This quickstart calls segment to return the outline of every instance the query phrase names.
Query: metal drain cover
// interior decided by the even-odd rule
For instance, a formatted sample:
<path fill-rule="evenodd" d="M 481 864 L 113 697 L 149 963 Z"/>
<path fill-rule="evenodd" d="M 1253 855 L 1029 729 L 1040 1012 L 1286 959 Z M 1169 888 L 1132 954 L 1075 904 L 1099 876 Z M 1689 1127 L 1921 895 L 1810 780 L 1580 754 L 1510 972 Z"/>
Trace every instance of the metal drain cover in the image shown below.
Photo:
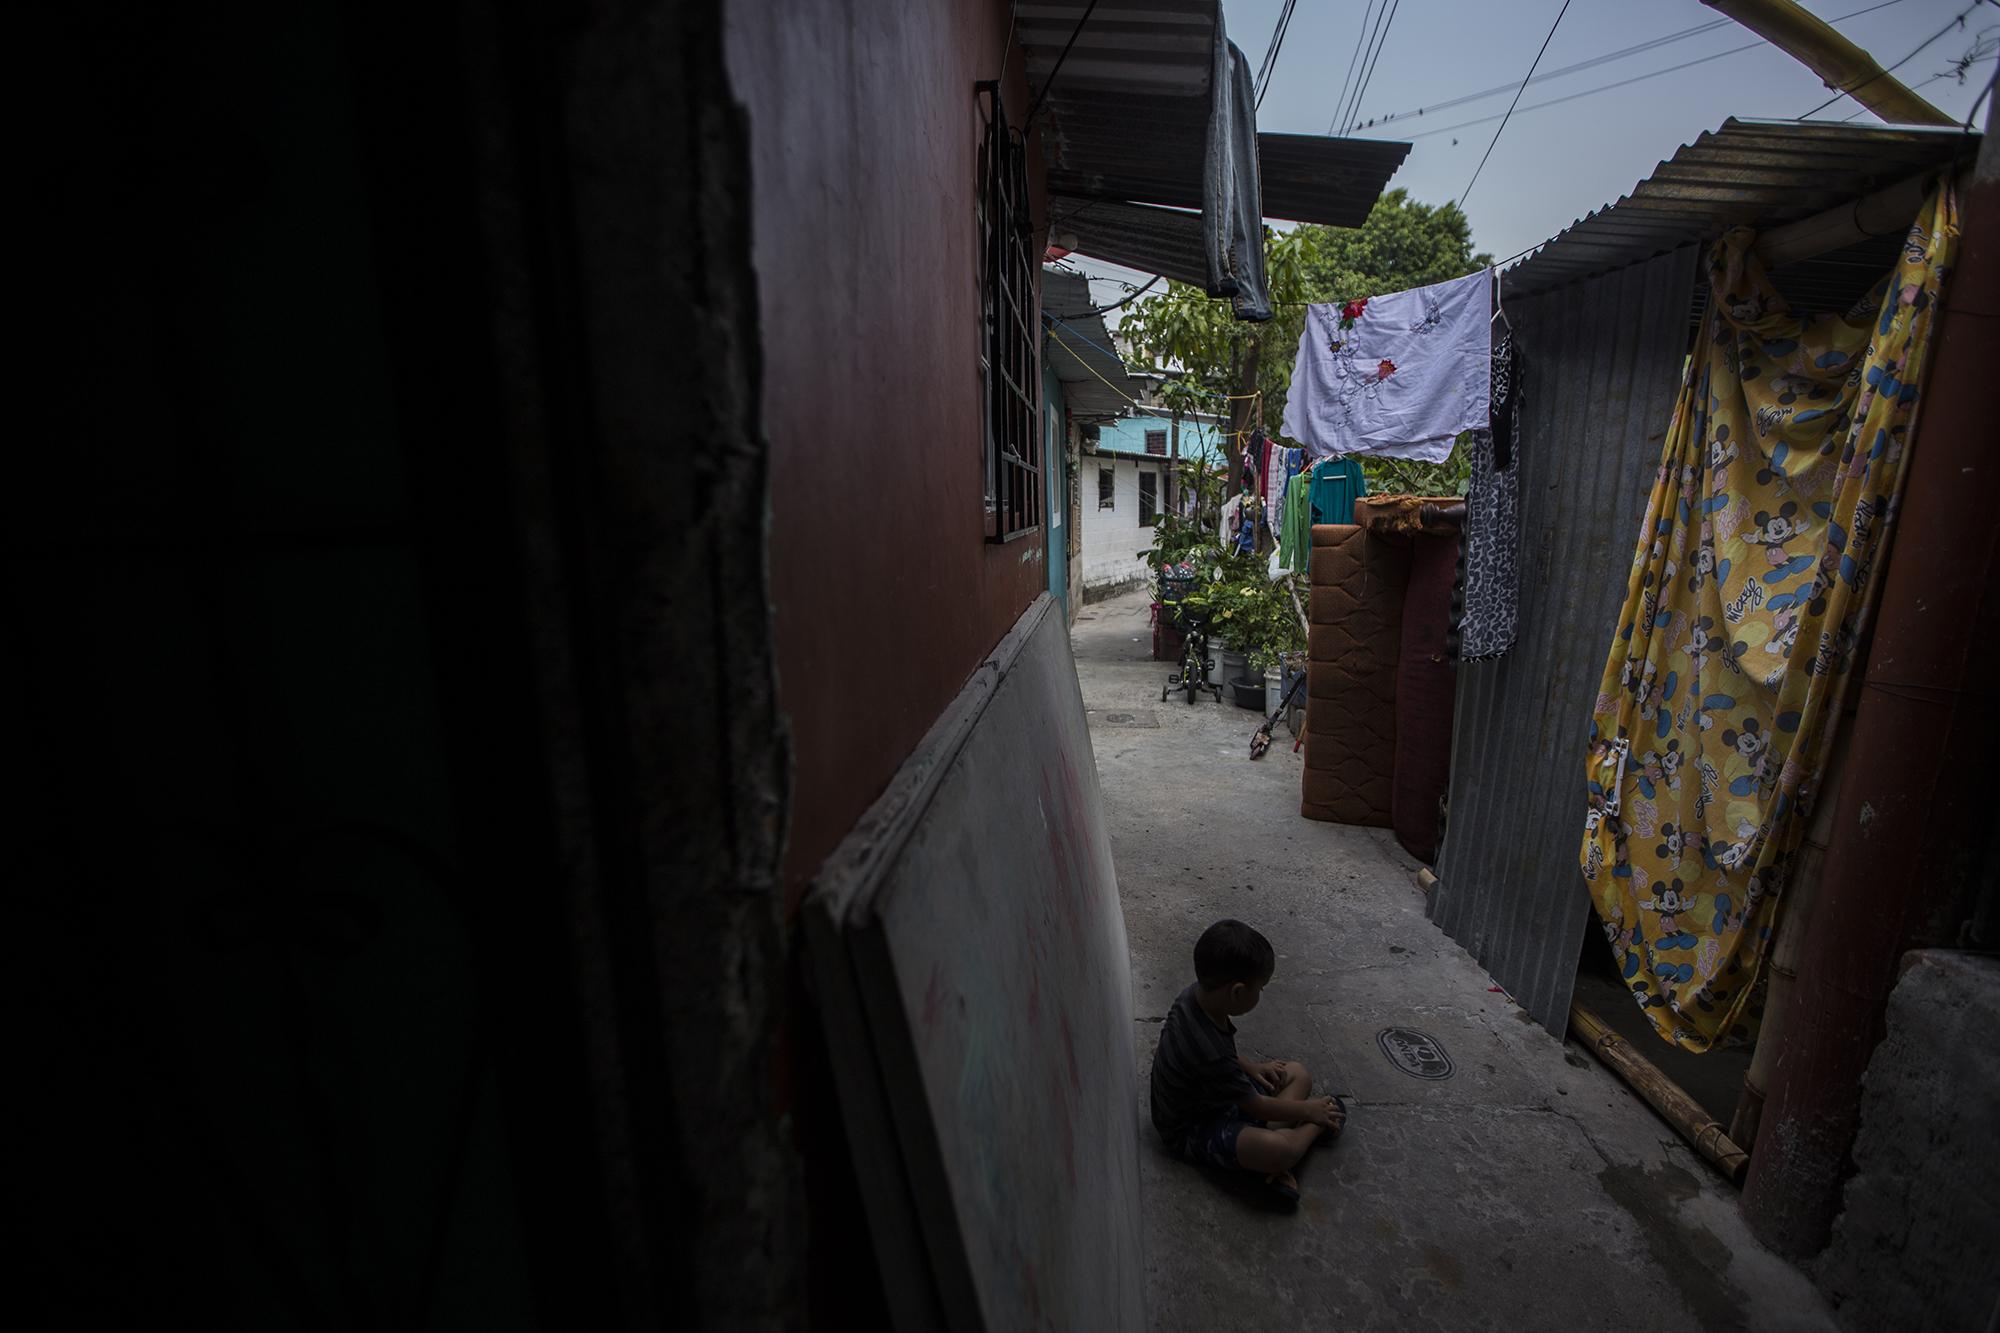
<path fill-rule="evenodd" d="M 1108 727 L 1143 728 L 1157 728 L 1159 724 L 1157 712 L 1153 710 L 1130 711 L 1091 713 L 1091 720 L 1100 725 Z"/>
<path fill-rule="evenodd" d="M 1387 1058 L 1401 1071 L 1416 1078 L 1434 1081 L 1450 1078 L 1454 1071 L 1453 1063 L 1436 1039 L 1416 1029 L 1391 1027 L 1377 1033 L 1377 1042 Z"/>

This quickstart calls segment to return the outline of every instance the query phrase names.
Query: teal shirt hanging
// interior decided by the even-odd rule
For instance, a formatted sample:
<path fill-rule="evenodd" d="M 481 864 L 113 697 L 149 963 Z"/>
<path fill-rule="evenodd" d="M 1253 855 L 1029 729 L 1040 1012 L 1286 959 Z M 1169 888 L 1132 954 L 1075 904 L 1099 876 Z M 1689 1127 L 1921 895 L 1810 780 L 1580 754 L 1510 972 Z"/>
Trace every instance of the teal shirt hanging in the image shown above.
<path fill-rule="evenodd" d="M 1354 504 L 1368 493 L 1367 482 L 1358 460 L 1349 457 L 1321 461 L 1313 468 L 1310 498 L 1313 524 L 1354 524 Z"/>

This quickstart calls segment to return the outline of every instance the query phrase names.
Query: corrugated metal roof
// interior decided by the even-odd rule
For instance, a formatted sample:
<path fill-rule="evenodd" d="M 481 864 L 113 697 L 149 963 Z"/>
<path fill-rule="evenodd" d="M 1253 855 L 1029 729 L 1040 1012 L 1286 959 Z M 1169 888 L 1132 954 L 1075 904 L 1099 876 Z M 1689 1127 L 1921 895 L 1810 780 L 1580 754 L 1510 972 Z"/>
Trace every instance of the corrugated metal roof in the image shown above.
<path fill-rule="evenodd" d="M 1766 228 L 1802 219 L 1976 152 L 1979 139 L 1956 130 L 1822 122 L 1745 121 L 1734 118 L 1682 148 L 1629 195 L 1581 219 L 1504 274 L 1503 296 L 1513 301 L 1719 236 L 1728 227 L 1740 224 Z"/>
<path fill-rule="evenodd" d="M 1181 280 L 1205 284 L 1208 269 L 1202 244 L 1203 170 L 1210 111 L 1209 87 L 1220 13 L 1216 0 L 1161 0 L 1143 7 L 1098 8 L 1079 29 L 1090 0 L 1047 0 L 1016 5 L 1016 32 L 1025 56 L 1031 101 L 1049 88 L 1039 124 L 1048 173 L 1052 233 L 1075 233 L 1082 253 Z M 1264 217 L 1359 227 L 1410 149 L 1406 143 L 1259 133 L 1256 139 Z M 1125 210 L 1133 204 L 1192 210 L 1191 216 Z M 1088 216 L 1087 226 L 1073 226 L 1065 217 Z"/>
<path fill-rule="evenodd" d="M 1044 315 L 1060 323 L 1049 329 L 1045 350 L 1051 370 L 1064 385 L 1070 412 L 1083 423 L 1120 417 L 1132 399 L 1136 399 L 1144 386 L 1128 377 L 1101 316 L 1095 312 L 1086 276 L 1044 267 L 1042 305 Z"/>
<path fill-rule="evenodd" d="M 1086 200 L 1052 194 L 1049 201 L 1052 236 L 1074 236 L 1076 251 L 1102 260 L 1198 286 L 1206 285 L 1208 268 L 1201 213 L 1140 204 Z"/>
<path fill-rule="evenodd" d="M 1522 415 L 1519 421 L 1519 638 L 1506 657 L 1459 665 L 1447 828 L 1428 912 L 1545 1028 L 1563 1033 L 1590 907 L 1577 859 L 1586 807 L 1583 767 L 1594 702 L 1678 385 L 1688 337 L 1685 319 L 1698 251 L 1689 247 L 1581 284 L 1509 304 L 1522 361 Z"/>

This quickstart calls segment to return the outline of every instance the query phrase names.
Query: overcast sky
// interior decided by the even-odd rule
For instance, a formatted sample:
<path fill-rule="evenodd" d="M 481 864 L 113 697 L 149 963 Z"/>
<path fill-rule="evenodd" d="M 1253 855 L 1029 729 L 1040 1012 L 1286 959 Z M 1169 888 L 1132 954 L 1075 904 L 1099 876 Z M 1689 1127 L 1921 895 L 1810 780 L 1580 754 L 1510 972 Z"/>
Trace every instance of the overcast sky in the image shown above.
<path fill-rule="evenodd" d="M 1793 120 L 1831 95 L 1805 67 L 1730 21 L 1713 29 L 1602 65 L 1530 84 L 1466 202 L 1477 247 L 1502 258 L 1536 244 L 1584 214 L 1622 195 L 1683 144 L 1728 118 Z M 1396 118 L 1355 132 L 1358 136 L 1411 141 L 1413 150 L 1389 183 L 1430 204 L 1462 196 L 1513 94 L 1513 89 L 1418 116 L 1401 114 L 1521 80 L 1564 0 L 1389 0 L 1395 10 L 1357 118 Z M 1299 0 L 1258 118 L 1264 131 L 1325 134 L 1333 120 L 1368 0 Z M 1545 73 L 1722 18 L 1697 0 L 1572 0 L 1539 66 Z M 1979 0 L 1964 20 L 1901 66 L 1896 76 L 1947 113 L 1963 119 L 1993 74 L 2000 37 L 2000 2 Z M 1897 0 L 1835 26 L 1886 66 L 1901 60 L 1967 8 L 1969 0 Z M 1282 0 L 1224 0 L 1227 30 L 1255 70 L 1262 61 Z M 1807 9 L 1829 20 L 1880 4 L 1882 0 L 1807 0 Z M 1984 57 L 1961 82 L 1947 71 L 1976 45 Z M 1640 76 L 1744 46 L 1751 48 L 1649 80 Z M 1859 108 L 1844 98 L 1813 117 L 1839 121 Z M 1117 299 L 1124 289 L 1099 281 L 1092 289 L 1102 299 Z M 1128 271 L 1086 261 L 1086 272 L 1132 277 Z M 1542 110 L 1535 104 L 1613 86 Z"/>

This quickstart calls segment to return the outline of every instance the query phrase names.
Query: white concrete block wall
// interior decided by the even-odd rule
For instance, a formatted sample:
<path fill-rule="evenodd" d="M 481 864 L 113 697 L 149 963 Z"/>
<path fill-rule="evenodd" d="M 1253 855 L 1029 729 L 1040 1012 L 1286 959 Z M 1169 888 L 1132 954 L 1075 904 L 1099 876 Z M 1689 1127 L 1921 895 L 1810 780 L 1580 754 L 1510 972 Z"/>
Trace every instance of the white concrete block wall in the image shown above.
<path fill-rule="evenodd" d="M 1163 470 L 1160 465 L 1117 456 L 1083 455 L 1078 462 L 1082 544 L 1081 556 L 1083 588 L 1087 590 L 1138 584 L 1149 576 L 1148 564 L 1137 554 L 1152 544 L 1152 529 L 1139 524 L 1139 474 L 1141 470 L 1157 474 Z M 1113 508 L 1099 508 L 1099 468 L 1113 469 L 1115 479 Z M 1156 480 L 1157 494 L 1164 495 L 1164 480 Z"/>

